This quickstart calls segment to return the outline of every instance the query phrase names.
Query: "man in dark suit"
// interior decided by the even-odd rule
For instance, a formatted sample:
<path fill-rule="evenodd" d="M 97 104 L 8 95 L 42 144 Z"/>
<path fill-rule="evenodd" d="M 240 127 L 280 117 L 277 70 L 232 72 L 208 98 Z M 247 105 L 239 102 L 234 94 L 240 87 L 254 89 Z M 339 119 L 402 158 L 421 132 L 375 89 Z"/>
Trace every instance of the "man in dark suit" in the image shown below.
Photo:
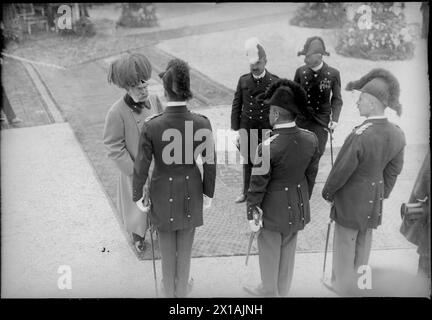
<path fill-rule="evenodd" d="M 264 93 L 267 88 L 279 78 L 275 75 L 270 73 L 265 67 L 267 62 L 266 53 L 256 37 L 247 40 L 245 44 L 246 52 L 250 66 L 250 73 L 245 74 L 240 77 L 234 97 L 232 105 L 231 122 L 231 129 L 237 132 L 237 143 L 244 161 L 243 168 L 243 189 L 241 194 L 236 200 L 237 204 L 246 200 L 246 196 L 249 185 L 251 172 L 253 164 L 253 157 L 255 154 L 257 145 L 262 141 L 262 131 L 267 130 L 271 128 L 268 117 L 269 113 L 269 107 L 265 105 L 259 95 Z"/>
<path fill-rule="evenodd" d="M 305 55 L 305 65 L 297 69 L 294 77 L 294 81 L 300 84 L 306 91 L 307 95 L 306 108 L 308 108 L 310 115 L 309 117 L 299 116 L 296 121 L 297 125 L 302 128 L 312 131 L 316 134 L 319 142 L 319 148 L 321 156 L 324 152 L 328 138 L 328 130 L 333 130 L 336 128 L 343 102 L 341 95 L 341 81 L 339 71 L 331 67 L 323 61 L 323 55 L 329 55 L 325 48 L 324 41 L 319 37 L 315 36 L 307 39 L 302 51 L 298 52 L 298 55 Z"/>
<path fill-rule="evenodd" d="M 361 92 L 357 105 L 360 115 L 367 118 L 362 125 L 355 128 L 345 141 L 337 157 L 323 189 L 322 196 L 332 204 L 331 217 L 335 222 L 332 274 L 332 289 L 342 295 L 350 295 L 358 291 L 356 287 L 359 267 L 368 264 L 372 238 L 372 229 L 376 229 L 381 224 L 383 209 L 383 200 L 389 197 L 398 176 L 402 170 L 405 141 L 404 133 L 399 127 L 388 121 L 384 113 L 387 106 L 401 114 L 401 106 L 399 102 L 399 84 L 396 78 L 389 72 L 383 69 L 374 69 L 357 81 L 348 83 L 346 90 L 357 90 Z"/>
<path fill-rule="evenodd" d="M 256 288 L 244 287 L 248 293 L 258 296 L 286 296 L 289 290 L 294 269 L 295 251 L 298 231 L 302 230 L 310 221 L 310 207 L 309 203 L 318 169 L 319 154 L 317 137 L 314 133 L 297 127 L 295 121 L 296 116 L 306 111 L 300 107 L 305 104 L 306 92 L 296 83 L 289 80 L 279 80 L 267 90 L 265 103 L 270 106 L 270 123 L 274 127 L 270 137 L 258 146 L 258 154 L 262 159 L 262 163 L 256 163 L 253 168 L 250 185 L 247 197 L 247 216 L 253 233 L 259 231 L 258 239 L 259 259 L 262 283 Z M 257 226 L 252 218 L 254 213 L 259 207 L 263 212 L 262 230 Z M 266 171 L 260 169 L 267 167 Z"/>
<path fill-rule="evenodd" d="M 192 96 L 190 90 L 189 67 L 183 60 L 173 59 L 168 64 L 166 71 L 160 74 L 162 79 L 168 104 L 164 112 L 152 117 L 144 123 L 140 139 L 138 155 L 135 161 L 133 180 L 133 200 L 142 208 L 143 188 L 148 176 L 148 171 L 153 157 L 154 159 L 154 168 L 150 184 L 149 196 L 150 204 L 150 221 L 157 229 L 159 236 L 159 243 L 162 260 L 163 287 L 166 297 L 185 297 L 190 290 L 189 276 L 192 246 L 196 227 L 203 225 L 203 199 L 205 203 L 204 207 L 209 207 L 215 190 L 216 168 L 216 163 L 213 136 L 210 122 L 205 116 L 190 112 L 185 104 Z M 203 162 L 203 178 L 196 163 L 196 158 L 200 154 Z M 203 137 L 195 141 L 195 133 L 199 130 Z"/>

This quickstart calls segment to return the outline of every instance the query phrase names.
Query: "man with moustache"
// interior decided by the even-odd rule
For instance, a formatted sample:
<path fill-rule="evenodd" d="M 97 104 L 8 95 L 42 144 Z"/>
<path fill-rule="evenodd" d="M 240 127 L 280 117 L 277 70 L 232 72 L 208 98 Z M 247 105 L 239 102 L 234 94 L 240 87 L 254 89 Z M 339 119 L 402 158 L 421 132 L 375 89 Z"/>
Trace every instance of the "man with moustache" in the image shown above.
<path fill-rule="evenodd" d="M 324 41 L 319 37 L 315 36 L 307 39 L 302 51 L 298 52 L 298 55 L 305 55 L 305 65 L 297 69 L 293 80 L 298 83 L 305 89 L 307 96 L 306 107 L 311 115 L 309 117 L 299 116 L 296 121 L 297 125 L 300 127 L 314 132 L 317 136 L 319 143 L 320 157 L 324 153 L 328 137 L 328 131 L 336 128 L 343 103 L 341 95 L 341 82 L 339 70 L 331 67 L 323 61 L 323 55 L 329 55 L 325 48 Z"/>
<path fill-rule="evenodd" d="M 401 172 L 404 160 L 405 137 L 403 131 L 396 125 L 388 121 L 384 112 L 386 107 L 393 109 L 400 116 L 402 108 L 399 102 L 399 96 L 400 90 L 398 80 L 388 71 L 384 69 L 374 69 L 358 80 L 348 83 L 346 90 L 357 90 L 361 92 L 357 105 L 360 115 L 367 118 L 361 125 L 356 127 L 346 139 L 337 157 L 325 184 L 322 193 L 323 198 L 332 204 L 330 217 L 335 221 L 334 239 L 333 243 L 332 286 L 326 285 L 331 289 L 342 295 L 352 295 L 359 291 L 356 287 L 359 267 L 368 264 L 372 239 L 372 230 L 382 224 L 383 201 L 389 197 L 398 176 Z"/>
<path fill-rule="evenodd" d="M 245 291 L 254 296 L 286 296 L 289 291 L 293 274 L 297 235 L 310 221 L 310 206 L 309 202 L 317 175 L 319 158 L 318 141 L 316 135 L 309 131 L 299 128 L 295 121 L 296 117 L 301 114 L 307 115 L 306 110 L 301 107 L 305 104 L 306 94 L 300 85 L 290 80 L 282 79 L 272 85 L 265 95 L 265 103 L 270 106 L 269 121 L 273 128 L 269 138 L 259 145 L 256 158 L 262 159 L 268 163 L 255 163 L 252 172 L 251 180 L 247 198 L 247 216 L 252 232 L 258 232 L 259 261 L 261 276 L 261 284 L 257 287 L 244 287 Z M 262 210 L 262 222 L 257 225 L 253 219 L 253 214 Z M 265 171 L 260 169 L 267 167 Z"/>
<path fill-rule="evenodd" d="M 237 143 L 243 158 L 246 163 L 243 164 L 243 188 L 242 192 L 235 202 L 240 203 L 246 201 L 246 195 L 248 190 L 253 163 L 252 161 L 255 154 L 257 145 L 262 141 L 262 130 L 271 128 L 268 118 L 269 112 L 268 106 L 265 106 L 259 95 L 264 93 L 269 86 L 276 81 L 278 77 L 266 70 L 267 59 L 265 50 L 257 38 L 250 38 L 245 43 L 246 54 L 250 67 L 250 73 L 245 74 L 240 77 L 234 97 L 232 105 L 231 120 L 231 129 L 235 131 Z"/>

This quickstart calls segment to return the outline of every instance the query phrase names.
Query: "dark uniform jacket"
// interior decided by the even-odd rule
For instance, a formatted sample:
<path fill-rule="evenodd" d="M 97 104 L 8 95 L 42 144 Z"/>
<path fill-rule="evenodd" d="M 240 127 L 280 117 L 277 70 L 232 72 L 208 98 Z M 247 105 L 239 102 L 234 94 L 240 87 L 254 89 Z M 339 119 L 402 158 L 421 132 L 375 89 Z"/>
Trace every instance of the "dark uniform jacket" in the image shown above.
<path fill-rule="evenodd" d="M 257 152 L 262 156 L 264 148 L 270 148 L 270 169 L 267 174 L 259 175 L 252 174 L 247 197 L 247 217 L 251 221 L 253 210 L 258 205 L 263 211 L 263 228 L 279 232 L 287 235 L 303 229 L 306 224 L 310 222 L 310 208 L 309 203 L 318 169 L 319 154 L 317 137 L 314 133 L 296 127 L 290 128 L 282 128 L 273 130 L 271 137 L 265 140 L 259 146 Z M 254 168 L 260 165 L 256 164 Z"/>
<path fill-rule="evenodd" d="M 266 70 L 265 76 L 259 80 L 254 80 L 252 73 L 245 74 L 240 77 L 234 97 L 232 105 L 231 122 L 231 129 L 236 131 L 241 128 L 248 129 L 270 129 L 271 127 L 269 123 L 269 106 L 264 105 L 262 99 L 257 99 L 257 95 L 264 93 L 268 87 L 278 79 L 278 76 L 272 74 Z"/>
<path fill-rule="evenodd" d="M 146 181 L 150 164 L 154 156 L 154 168 L 150 184 L 151 213 L 150 218 L 154 226 L 160 231 L 171 231 L 195 227 L 203 225 L 203 194 L 213 198 L 215 188 L 216 168 L 216 155 L 214 151 L 214 144 L 210 121 L 204 116 L 196 113 L 190 112 L 186 106 L 173 106 L 165 108 L 164 112 L 151 118 L 144 123 L 140 139 L 138 154 L 134 164 L 133 187 L 133 200 L 137 201 L 142 197 L 144 185 Z M 200 129 L 207 129 L 209 134 L 203 138 L 194 139 L 196 131 Z M 202 177 L 195 158 L 198 154 L 202 154 L 203 164 L 203 177 Z M 173 163 L 168 163 L 164 161 L 170 154 L 172 159 L 179 158 Z M 204 140 L 207 148 L 200 151 Z M 180 141 L 176 146 L 174 141 Z M 167 130 L 171 128 L 171 134 Z M 178 130 L 176 134 L 173 130 Z"/>
<path fill-rule="evenodd" d="M 297 122 L 300 123 L 306 121 L 314 121 L 325 127 L 327 127 L 330 120 L 330 115 L 332 112 L 332 120 L 338 122 L 339 117 L 343 103 L 341 95 L 341 81 L 339 71 L 323 63 L 322 68 L 316 72 L 307 66 L 303 66 L 297 69 L 294 77 L 294 81 L 300 84 L 306 91 L 308 100 L 307 103 L 307 107 L 312 116 L 308 119 L 306 119 L 302 116 L 298 117 Z"/>
<path fill-rule="evenodd" d="M 405 136 L 400 128 L 386 119 L 367 119 L 363 124 L 355 128 L 345 141 L 336 159 L 333 167 L 328 177 L 322 192 L 324 199 L 335 202 L 331 212 L 331 218 L 344 227 L 360 230 L 364 230 L 368 228 L 376 228 L 381 224 L 383 208 L 383 199 L 388 198 L 392 190 L 398 176 L 402 170 L 405 141 Z"/>
<path fill-rule="evenodd" d="M 414 222 L 404 219 L 400 229 L 401 232 L 409 241 L 418 246 L 417 252 L 421 255 L 430 255 L 430 184 L 431 180 L 430 171 L 430 152 L 429 150 L 419 171 L 419 172 L 410 195 L 408 203 L 416 203 L 420 200 L 426 199 L 422 206 L 423 208 L 423 215 L 418 221 Z"/>

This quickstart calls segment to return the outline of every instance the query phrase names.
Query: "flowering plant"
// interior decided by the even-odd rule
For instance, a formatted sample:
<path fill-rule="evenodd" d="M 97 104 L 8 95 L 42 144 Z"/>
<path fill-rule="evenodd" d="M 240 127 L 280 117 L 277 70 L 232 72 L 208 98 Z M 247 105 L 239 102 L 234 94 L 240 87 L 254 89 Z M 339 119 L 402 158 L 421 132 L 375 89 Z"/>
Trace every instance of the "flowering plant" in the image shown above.
<path fill-rule="evenodd" d="M 339 35 L 338 43 L 336 47 L 336 52 L 343 55 L 369 59 L 374 60 L 401 60 L 413 57 L 414 47 L 413 41 L 415 36 L 408 26 L 406 25 L 403 10 L 399 5 L 392 3 L 369 3 L 360 7 L 353 19 L 345 24 Z M 365 11 L 364 8 L 370 8 Z"/>
<path fill-rule="evenodd" d="M 307 3 L 299 8 L 296 13 L 294 17 L 291 19 L 290 24 L 295 25 L 302 27 L 317 28 L 335 28 L 342 27 L 346 20 L 345 18 L 346 16 L 344 12 L 344 5 L 340 3 Z"/>

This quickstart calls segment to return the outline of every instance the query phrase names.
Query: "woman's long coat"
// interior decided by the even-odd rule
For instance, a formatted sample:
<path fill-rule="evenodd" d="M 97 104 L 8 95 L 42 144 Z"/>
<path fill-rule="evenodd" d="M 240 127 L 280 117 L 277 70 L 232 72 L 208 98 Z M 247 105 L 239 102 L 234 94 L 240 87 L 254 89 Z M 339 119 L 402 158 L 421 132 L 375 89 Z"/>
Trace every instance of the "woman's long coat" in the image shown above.
<path fill-rule="evenodd" d="M 109 158 L 113 160 L 120 173 L 117 190 L 117 206 L 127 232 L 137 234 L 143 237 L 147 228 L 147 216 L 141 212 L 133 201 L 132 192 L 132 180 L 134 165 L 134 161 L 137 155 L 139 139 L 142 126 L 146 118 L 152 115 L 163 111 L 162 105 L 157 95 L 150 94 L 149 99 L 150 109 L 143 108 L 140 114 L 133 111 L 125 102 L 123 97 L 115 103 L 109 110 L 106 116 L 103 138 L 104 144 L 107 149 Z"/>

